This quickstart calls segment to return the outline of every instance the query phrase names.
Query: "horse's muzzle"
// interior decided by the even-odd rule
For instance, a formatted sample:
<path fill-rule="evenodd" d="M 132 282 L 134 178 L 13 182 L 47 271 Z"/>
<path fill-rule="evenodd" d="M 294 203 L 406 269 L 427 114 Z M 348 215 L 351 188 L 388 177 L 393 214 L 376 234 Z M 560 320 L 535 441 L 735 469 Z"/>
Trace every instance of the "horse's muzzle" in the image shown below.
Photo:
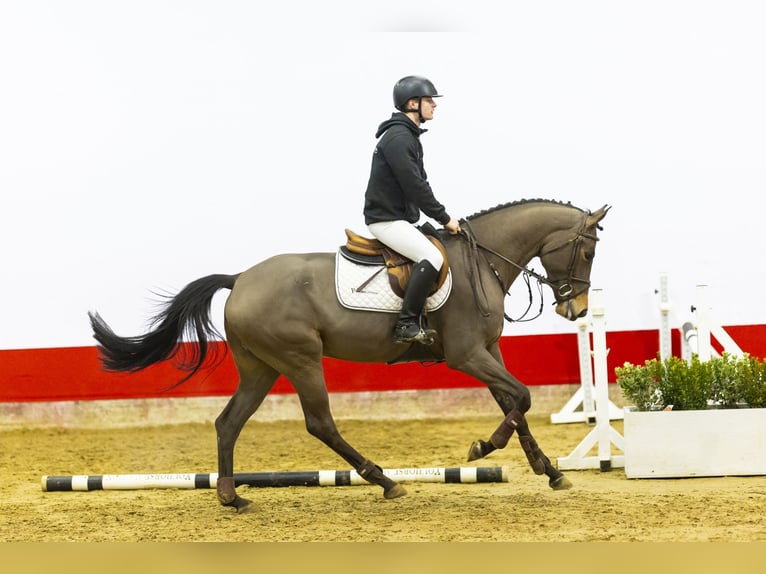
<path fill-rule="evenodd" d="M 581 293 L 573 298 L 558 302 L 556 306 L 556 313 L 568 320 L 573 321 L 586 316 L 588 311 L 588 298 L 587 293 Z"/>

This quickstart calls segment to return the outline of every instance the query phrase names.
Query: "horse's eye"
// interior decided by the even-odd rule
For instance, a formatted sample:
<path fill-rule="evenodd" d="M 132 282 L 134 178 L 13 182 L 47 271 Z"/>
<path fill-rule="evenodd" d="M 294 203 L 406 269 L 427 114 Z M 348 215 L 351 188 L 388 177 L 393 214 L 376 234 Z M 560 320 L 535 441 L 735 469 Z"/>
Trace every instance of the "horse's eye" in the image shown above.
<path fill-rule="evenodd" d="M 589 262 L 593 260 L 595 256 L 595 252 L 593 251 L 584 251 L 583 254 L 585 260 Z"/>

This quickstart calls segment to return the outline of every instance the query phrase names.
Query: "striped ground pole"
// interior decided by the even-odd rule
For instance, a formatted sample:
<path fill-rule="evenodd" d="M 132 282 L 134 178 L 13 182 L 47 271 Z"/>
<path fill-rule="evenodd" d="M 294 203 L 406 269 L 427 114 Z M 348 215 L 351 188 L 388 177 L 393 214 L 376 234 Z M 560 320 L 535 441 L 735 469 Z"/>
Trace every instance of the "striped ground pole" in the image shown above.
<path fill-rule="evenodd" d="M 207 489 L 216 488 L 218 474 L 214 473 L 170 473 L 166 474 L 118 474 L 96 475 L 42 476 L 41 485 L 43 491 L 140 490 L 147 489 Z M 347 486 L 369 484 L 355 470 L 320 470 L 314 471 L 240 473 L 234 474 L 235 486 L 266 487 L 310 486 Z M 385 475 L 398 482 L 457 483 L 477 483 L 508 482 L 508 466 L 496 467 L 446 467 L 383 469 Z"/>

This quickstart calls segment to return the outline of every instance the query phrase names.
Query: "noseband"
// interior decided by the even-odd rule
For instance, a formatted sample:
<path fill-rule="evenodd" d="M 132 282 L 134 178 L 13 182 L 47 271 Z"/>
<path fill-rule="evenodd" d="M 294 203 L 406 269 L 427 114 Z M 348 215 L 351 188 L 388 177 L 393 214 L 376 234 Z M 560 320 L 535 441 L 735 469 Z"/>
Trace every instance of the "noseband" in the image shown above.
<path fill-rule="evenodd" d="M 587 238 L 596 241 L 600 240 L 597 236 L 585 232 L 588 213 L 584 213 L 578 230 L 575 236 L 558 245 L 538 253 L 537 258 L 563 249 L 571 244 L 572 250 L 564 279 L 550 279 L 525 266 L 521 265 L 478 241 L 475 233 L 467 220 L 461 220 L 462 235 L 467 241 L 472 252 L 476 252 L 480 249 L 489 253 L 520 270 L 524 276 L 529 292 L 530 299 L 528 307 L 519 319 L 512 319 L 504 312 L 505 319 L 510 322 L 524 322 L 533 320 L 540 316 L 543 310 L 542 289 L 542 284 L 550 285 L 557 303 L 569 302 L 590 288 L 590 280 L 574 276 L 574 269 L 583 239 Z M 540 308 L 536 316 L 529 319 L 524 319 L 532 304 L 532 295 L 529 277 L 534 277 L 538 282 L 540 288 L 541 298 Z M 506 289 L 502 278 L 495 265 L 484 257 L 490 268 L 504 290 Z M 573 285 L 577 282 L 583 286 L 577 291 Z M 481 310 L 485 316 L 489 315 L 488 311 Z M 507 296 L 511 285 L 505 292 Z"/>

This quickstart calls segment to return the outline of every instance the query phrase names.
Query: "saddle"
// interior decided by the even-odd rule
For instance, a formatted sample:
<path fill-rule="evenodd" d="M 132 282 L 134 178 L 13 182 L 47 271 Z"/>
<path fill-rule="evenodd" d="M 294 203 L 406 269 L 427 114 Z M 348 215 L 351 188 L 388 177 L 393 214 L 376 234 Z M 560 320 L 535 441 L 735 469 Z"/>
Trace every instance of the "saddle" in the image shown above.
<path fill-rule="evenodd" d="M 358 287 L 356 291 L 363 291 L 364 287 L 376 277 L 384 268 L 387 272 L 390 286 L 397 296 L 404 297 L 404 292 L 415 262 L 393 250 L 378 240 L 361 236 L 349 229 L 345 229 L 347 240 L 346 244 L 340 248 L 341 255 L 356 264 L 382 267 L 379 271 L 375 272 L 370 278 Z M 449 268 L 446 250 L 440 240 L 433 234 L 425 233 L 426 237 L 440 250 L 444 259 L 439 275 L 429 295 L 435 293 L 445 282 L 448 276 Z"/>

